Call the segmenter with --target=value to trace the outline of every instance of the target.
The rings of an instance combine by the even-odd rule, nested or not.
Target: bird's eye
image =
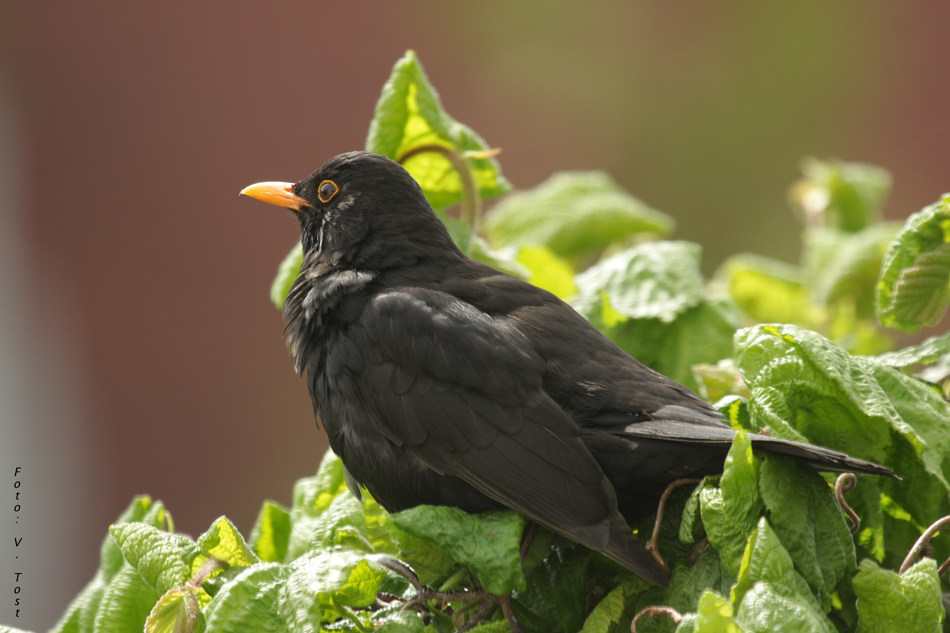
[[[339,188],[333,181],[325,180],[320,185],[318,191],[318,198],[324,204],[329,202],[338,192]]]

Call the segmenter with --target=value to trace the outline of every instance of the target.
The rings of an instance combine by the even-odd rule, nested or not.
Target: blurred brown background
[[[707,274],[730,252],[751,251],[796,261],[799,227],[783,203],[803,154],[866,161],[888,167],[896,177],[887,215],[905,218],[950,188],[950,5],[943,2],[651,3],[618,1],[591,3],[164,2],[2,2],[0,13],[0,490],[12,490],[13,466],[22,466],[22,512],[14,517],[11,493],[0,493],[0,622],[27,628],[48,628],[94,572],[106,528],[136,493],[146,492],[168,504],[179,530],[197,535],[222,513],[248,533],[264,497],[289,503],[293,480],[314,472],[326,444],[284,345],[281,316],[267,298],[276,265],[297,238],[291,214],[237,196],[242,187],[261,180],[298,180],[339,152],[362,148],[377,96],[394,63],[408,47],[417,50],[448,111],[502,149],[502,169],[516,187],[532,187],[557,169],[605,169],[635,195],[678,219],[676,237],[702,243]],[[21,619],[14,618],[10,569],[22,570]],[[7,544],[25,535],[19,549]]]

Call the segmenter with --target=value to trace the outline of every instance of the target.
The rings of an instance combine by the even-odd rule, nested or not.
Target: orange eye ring
[[[325,204],[332,200],[339,191],[339,188],[336,183],[330,180],[324,180],[320,185],[318,189],[318,199]]]

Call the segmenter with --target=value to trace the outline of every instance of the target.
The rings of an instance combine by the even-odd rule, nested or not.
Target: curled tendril
[[[950,515],[942,517],[935,522],[920,536],[906,556],[899,570],[900,575],[905,573],[913,564],[924,548],[928,545],[931,538],[942,528],[950,524]],[[944,574],[950,567],[950,558],[942,563],[937,570],[938,577]]]
[[[668,577],[670,574],[670,569],[665,560],[659,552],[657,544],[666,504],[669,497],[673,490],[683,485],[700,483],[703,480],[696,478],[681,478],[670,483],[664,491],[660,499],[657,513],[652,534],[650,540],[644,545],[647,550],[666,574]]]
[[[468,603],[450,614],[459,633],[463,633],[475,627],[499,603],[508,622],[511,633],[523,633],[523,629],[520,625],[513,611],[510,594],[502,596],[491,594],[482,588],[458,591],[437,591],[423,585],[414,571],[399,561],[394,559],[383,557],[377,560],[381,565],[407,579],[418,593],[404,601],[403,610],[423,606],[428,600],[435,600],[441,603],[463,601]],[[462,622],[462,614],[472,609],[476,609],[466,622]]]
[[[631,623],[631,633],[637,633],[637,623],[643,618],[647,616],[655,618],[663,616],[670,617],[677,625],[681,622],[683,618],[682,614],[671,607],[660,605],[653,605],[645,608],[636,614]]]
[[[857,481],[856,476],[852,473],[842,473],[837,479],[834,486],[837,499],[842,509],[848,517],[852,525],[849,532],[853,535],[860,529],[860,519],[857,514],[853,511],[844,499],[844,493],[849,492],[855,488]]]

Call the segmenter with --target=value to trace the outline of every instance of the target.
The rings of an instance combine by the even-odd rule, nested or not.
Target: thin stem
[[[518,621],[513,609],[511,596],[510,594],[501,598],[501,604],[503,613],[507,621],[508,621],[510,633],[524,633],[524,630]]]
[[[478,608],[464,624],[458,628],[457,633],[465,633],[473,628],[483,619],[487,616],[496,603],[494,597],[489,597],[481,601]]]
[[[478,234],[480,229],[481,213],[481,202],[473,172],[465,156],[445,146],[433,144],[415,147],[397,158],[397,163],[404,164],[408,159],[421,153],[432,152],[438,153],[446,157],[452,164],[454,169],[459,175],[463,192],[461,219],[470,225],[472,239]],[[473,240],[469,240],[469,250]]]
[[[198,587],[217,569],[227,570],[230,566],[225,560],[212,557],[205,561],[188,584],[194,587]]]
[[[683,485],[700,483],[703,480],[696,478],[681,478],[670,483],[664,491],[660,499],[656,518],[652,535],[645,547],[650,553],[665,573],[669,576],[670,572],[669,567],[665,560],[659,552],[657,544],[662,523],[666,503],[673,490]]]
[[[378,563],[387,568],[406,578],[417,591],[421,591],[425,589],[415,572],[407,566],[394,559],[382,557],[377,560]]]
[[[372,629],[366,627],[359,617],[359,616],[346,606],[338,603],[336,600],[331,598],[331,602],[336,611],[354,623],[355,627],[362,633],[372,633]]]
[[[459,567],[440,587],[438,591],[445,592],[455,586],[469,571],[464,567]]]
[[[694,565],[702,554],[709,546],[709,542],[707,537],[704,537],[694,545],[688,558],[688,562],[690,566]]]
[[[670,617],[678,625],[683,619],[682,614],[676,610],[667,606],[658,605],[646,607],[635,615],[631,624],[631,633],[637,633],[637,623],[644,617],[649,616],[655,619],[662,616]]]
[[[522,540],[519,551],[521,564],[523,565],[539,529],[539,525],[533,521],[528,520],[528,524],[522,535]]]
[[[476,590],[465,590],[453,592],[448,592],[436,591],[425,588],[410,599],[406,604],[413,604],[422,603],[433,599],[442,602],[482,600],[492,595],[482,589]]]
[[[857,481],[856,476],[852,473],[842,473],[836,480],[834,487],[837,499],[842,509],[846,513],[852,524],[850,532],[853,536],[860,528],[860,519],[857,514],[853,511],[844,499],[844,493],[849,492],[856,486]]]
[[[909,569],[920,554],[921,551],[934,535],[942,528],[950,524],[950,515],[941,518],[934,523],[920,536],[906,556],[899,570],[899,574],[902,574]],[[939,567],[946,572],[946,567],[950,561],[950,559]]]

